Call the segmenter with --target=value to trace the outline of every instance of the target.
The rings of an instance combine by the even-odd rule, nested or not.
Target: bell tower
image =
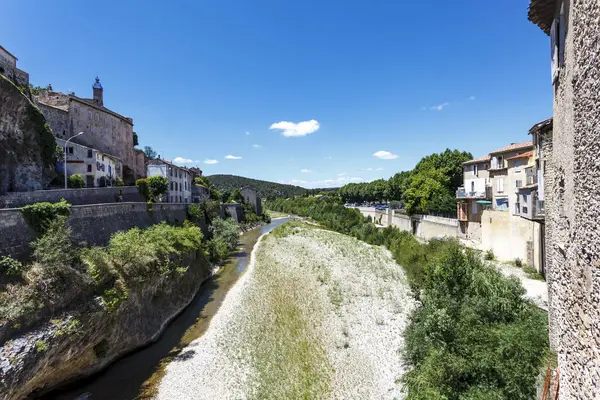
[[[103,106],[103,88],[98,77],[95,78],[95,82],[93,85],[93,99],[96,104],[100,106]]]

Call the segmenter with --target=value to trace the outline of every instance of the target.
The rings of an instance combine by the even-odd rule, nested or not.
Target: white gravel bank
[[[261,239],[252,254],[248,270],[227,296],[204,336],[190,344],[168,367],[159,388],[158,399],[298,398],[391,399],[404,397],[397,382],[404,369],[399,351],[403,347],[402,332],[407,324],[407,317],[414,306],[402,269],[396,264],[387,250],[370,246],[347,236],[312,228],[297,229],[295,233],[282,237],[268,236]]]

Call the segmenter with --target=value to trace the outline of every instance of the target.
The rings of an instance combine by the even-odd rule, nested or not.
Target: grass
[[[289,217],[290,215],[285,213],[279,212],[277,211],[267,210],[267,212],[270,216],[273,219],[278,218],[282,218]]]

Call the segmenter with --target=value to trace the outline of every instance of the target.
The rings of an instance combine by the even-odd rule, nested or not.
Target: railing
[[[463,187],[459,187],[456,192],[456,198],[461,199],[482,199],[491,198],[491,191],[489,187],[484,191],[466,191]]]

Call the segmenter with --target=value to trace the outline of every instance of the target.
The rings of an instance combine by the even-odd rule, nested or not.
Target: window
[[[497,192],[499,192],[500,193],[504,191],[504,179],[502,178],[497,178]]]
[[[473,174],[476,175],[478,174],[478,168],[477,164],[474,164],[473,167]]]
[[[182,200],[182,198],[180,195],[179,197],[179,201],[181,204]]]
[[[497,167],[498,169],[502,169],[503,167],[503,158],[502,156],[498,156],[496,161],[497,163]]]
[[[175,182],[175,191],[178,191],[178,184],[179,183]]]
[[[93,165],[89,164],[87,166],[87,172],[92,172],[92,166]]]
[[[472,202],[472,214],[474,215],[478,214],[478,203],[474,202]]]
[[[187,182],[184,182],[184,189],[187,190]]]
[[[95,115],[95,121],[98,122],[99,120],[99,115],[97,112]]]
[[[93,156],[93,151],[92,149],[88,149],[87,154],[87,158],[92,158]]]
[[[92,118],[92,112],[90,111],[88,111],[88,120],[91,120]]]
[[[173,183],[171,180],[170,185],[170,189],[172,192],[173,188]]]
[[[515,165],[513,166],[517,167],[520,167],[521,163],[521,160],[520,159],[516,159],[515,161]]]
[[[518,188],[522,187],[523,186],[522,184],[522,180],[516,180],[515,183],[515,187]]]
[[[74,152],[74,148],[72,147],[68,147],[67,151],[69,154],[73,154]]]

